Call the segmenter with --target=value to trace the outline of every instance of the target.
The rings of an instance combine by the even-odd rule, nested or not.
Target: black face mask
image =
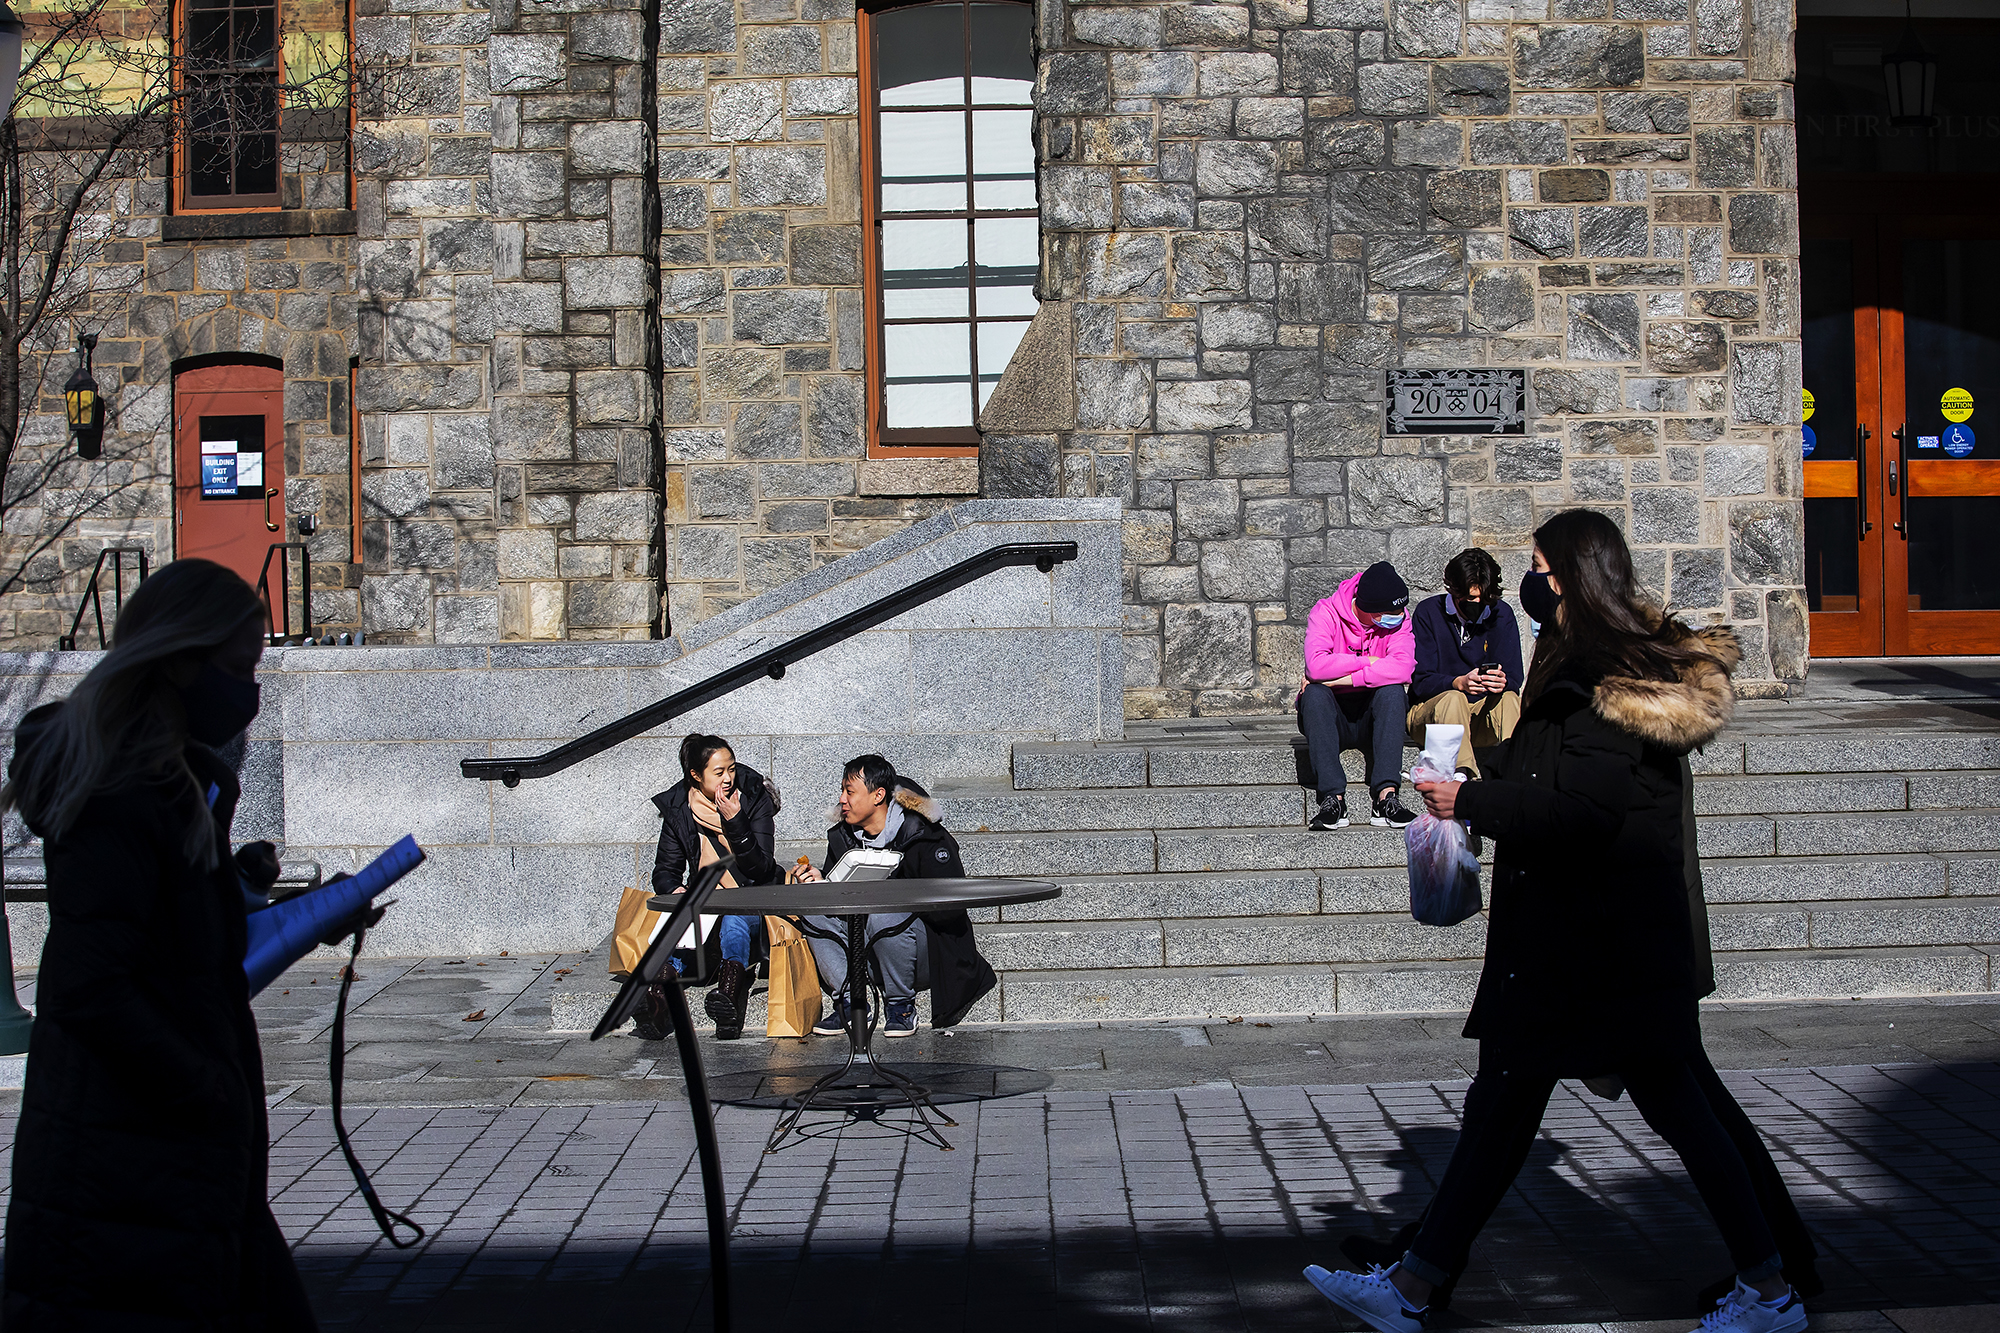
[[[209,663],[204,664],[194,680],[178,689],[187,719],[190,738],[210,747],[220,746],[245,730],[260,710],[261,688],[257,682],[240,679]]]
[[[1523,577],[1519,592],[1520,601],[1523,609],[1529,617],[1539,624],[1553,621],[1562,597],[1549,586],[1550,573],[1530,570]]]

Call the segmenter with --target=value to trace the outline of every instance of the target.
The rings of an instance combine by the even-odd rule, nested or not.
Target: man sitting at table
[[[860,848],[892,850],[903,855],[890,879],[964,879],[957,842],[942,824],[938,805],[920,785],[898,774],[886,757],[867,753],[847,763],[839,796],[839,821],[828,830],[826,858],[821,869],[802,868],[800,879],[820,882],[848,852]],[[907,928],[874,944],[872,953],[885,1000],[884,1035],[892,1039],[916,1035],[915,992],[928,987],[931,992],[931,1020],[933,1028],[954,1025],[997,983],[992,969],[978,953],[969,917],[963,909],[920,913]],[[835,996],[830,1011],[814,1029],[816,1035],[845,1034],[849,1018],[846,945],[808,935],[821,981]],[[870,938],[903,922],[910,913],[883,913],[869,916],[865,930]],[[813,915],[804,920],[845,940],[845,923],[836,917]]]

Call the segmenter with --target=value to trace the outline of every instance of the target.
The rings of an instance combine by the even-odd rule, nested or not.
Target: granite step
[[[1176,917],[997,923],[978,928],[981,949],[996,969],[1041,971],[1288,964],[1478,960],[1483,954],[1486,927],[1482,915],[1445,930],[1415,923],[1405,906],[1393,911],[1280,917]],[[1871,949],[1950,945],[2000,946],[2000,897],[1911,899],[1877,903],[1835,902],[1717,905],[1710,912],[1711,941],[1717,953]]]
[[[1309,815],[1308,794],[1295,785],[1230,786],[1225,794],[1199,789],[1156,789],[1152,788],[1018,791],[1002,786],[941,785],[935,793],[942,804],[947,825],[960,834],[988,832],[1134,830],[1193,827],[1219,821],[1238,828],[1276,827],[1301,828]]]
[[[1463,1010],[1469,1006],[1478,975],[1478,962],[1460,961],[1139,968],[1008,972],[1002,976],[1000,1018],[1004,1023],[1158,1020]],[[1871,998],[1992,992],[1995,951],[1965,945],[1902,948],[1744,952],[1717,955],[1718,1001],[1829,998]]]

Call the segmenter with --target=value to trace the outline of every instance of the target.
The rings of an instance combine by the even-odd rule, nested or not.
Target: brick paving
[[[718,1116],[732,1210],[739,1329],[966,1329],[1326,1329],[1330,1311],[1297,1278],[1305,1262],[1338,1264],[1337,1239],[1354,1229],[1384,1233],[1419,1213],[1450,1151],[1462,1081],[1346,1086],[1059,1092],[959,1107],[949,1154],[863,1123],[769,1156],[760,1151],[774,1113],[723,1107]],[[340,1161],[324,1110],[274,1109],[272,1194],[328,1329],[591,1328],[630,1318],[663,1328],[706,1329],[704,1226],[688,1116],[679,1100],[603,1104],[355,1110],[350,1124],[385,1199],[432,1230],[423,1246],[398,1253],[379,1241]],[[1767,1135],[1822,1248],[1830,1289],[1818,1311],[1983,1304],[2000,1300],[2000,1064],[1979,1062],[1739,1071],[1725,1076]],[[1693,1291],[1727,1269],[1726,1257],[1679,1166],[1626,1102],[1606,1103],[1565,1084],[1526,1171],[1483,1237],[1445,1326],[1654,1319],[1688,1315]]]

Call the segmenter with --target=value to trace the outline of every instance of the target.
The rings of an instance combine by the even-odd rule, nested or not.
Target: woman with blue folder
[[[13,1186],[6,1219],[4,1321],[11,1333],[54,1328],[311,1330],[316,1326],[287,1244],[266,1202],[268,1136],[263,1071],[245,971],[246,891],[228,843],[239,783],[215,750],[243,732],[257,712],[265,611],[255,592],[233,571],[190,558],[163,566],[124,604],[111,649],[65,701],[36,708],[21,721],[3,799],[43,841],[51,919],[37,979],[37,1011],[13,1156]]]

